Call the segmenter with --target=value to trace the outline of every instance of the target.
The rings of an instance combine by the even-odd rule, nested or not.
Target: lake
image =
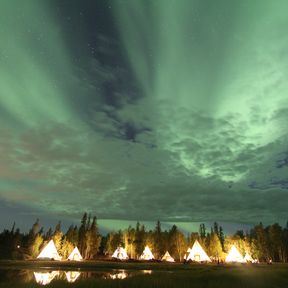
[[[139,275],[148,275],[152,274],[152,270],[137,270],[117,269],[92,271],[82,270],[80,268],[76,270],[55,270],[55,268],[46,267],[48,268],[36,269],[0,269],[0,283],[8,283],[16,280],[20,283],[36,283],[40,285],[48,285],[53,281],[60,280],[65,281],[69,283],[73,283],[80,280],[96,279],[100,279],[105,280],[105,279],[114,280],[119,279],[121,280]]]
[[[128,262],[90,261],[84,261],[80,263],[70,262],[64,261],[60,262],[18,261],[0,261],[0,288],[32,288],[42,287],[57,288],[121,288],[125,287],[130,288],[170,288],[193,287],[250,288],[288,288],[288,264],[275,264],[271,265],[263,264],[228,264],[222,265],[212,264],[188,264],[184,265],[180,263],[154,263],[148,262],[144,263]]]

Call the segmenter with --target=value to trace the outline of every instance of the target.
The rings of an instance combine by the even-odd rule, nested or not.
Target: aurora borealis
[[[47,219],[62,218],[74,221],[85,211],[96,214],[99,219],[180,222],[214,221],[239,223],[276,222],[284,223],[287,219],[288,183],[288,68],[287,1],[253,0],[142,0],[86,1],[1,0],[0,7],[0,206],[5,213],[0,225],[10,225],[16,214]]]

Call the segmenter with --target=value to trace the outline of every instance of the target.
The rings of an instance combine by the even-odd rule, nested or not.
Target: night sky
[[[288,187],[288,0],[248,0],[71,0],[0,0],[0,227],[10,226],[15,219],[22,228],[39,217],[42,222],[53,223],[57,220],[76,221],[86,211],[96,215],[104,226],[117,228],[122,220],[154,222],[160,220],[168,223],[207,222],[216,221],[228,223],[283,223],[287,221]]]

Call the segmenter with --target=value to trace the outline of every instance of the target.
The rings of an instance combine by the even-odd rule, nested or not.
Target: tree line
[[[154,230],[149,230],[142,224],[138,222],[135,227],[129,226],[127,229],[111,232],[106,235],[100,235],[96,217],[84,213],[80,226],[74,225],[70,226],[64,234],[61,228],[61,222],[58,222],[54,229],[49,228],[46,232],[41,227],[38,219],[32,226],[28,233],[21,233],[19,229],[15,229],[15,222],[11,230],[5,229],[0,235],[0,259],[35,259],[48,242],[52,239],[60,255],[66,260],[76,245],[77,246],[83,258],[88,260],[111,257],[116,248],[120,246],[124,247],[128,255],[131,259],[138,259],[144,250],[145,246],[149,246],[155,258],[160,259],[167,250],[176,261],[183,261],[188,248],[191,248],[196,239],[201,245],[211,259],[215,261],[224,260],[231,246],[235,245],[242,254],[248,253],[255,259],[261,261],[288,262],[288,222],[285,228],[276,223],[271,225],[265,226],[261,223],[256,225],[249,231],[238,230],[234,235],[225,235],[222,227],[215,222],[213,226],[208,230],[204,224],[200,224],[199,231],[190,233],[186,235],[174,225],[168,230],[162,230],[160,221],[157,221]]]

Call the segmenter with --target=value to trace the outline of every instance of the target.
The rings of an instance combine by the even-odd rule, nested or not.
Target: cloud
[[[56,77],[45,64],[43,71],[33,70],[28,80],[25,75],[29,58],[20,68],[20,83],[28,84],[24,90],[27,102],[19,104],[24,87],[10,85],[12,90],[1,88],[0,107],[2,121],[0,125],[0,195],[2,199],[44,211],[45,215],[52,213],[77,219],[85,210],[103,219],[118,219],[154,221],[158,219],[169,222],[186,221],[225,221],[258,222],[285,221],[286,217],[287,167],[287,77],[285,45],[288,40],[282,30],[276,33],[275,26],[268,26],[261,16],[258,24],[248,16],[247,24],[234,22],[231,37],[224,37],[224,22],[213,32],[210,25],[195,24],[194,28],[197,45],[191,39],[186,47],[179,37],[188,15],[183,14],[183,22],[169,24],[173,31],[163,29],[160,22],[172,16],[182,17],[183,7],[190,6],[188,2],[176,12],[170,6],[152,15],[146,11],[159,29],[152,32],[144,30],[147,18],[138,21],[146,21],[130,27],[126,35],[113,39],[106,35],[88,36],[97,43],[97,51],[80,54],[77,62],[72,60],[75,50],[67,51],[53,31],[51,38],[56,37],[61,45],[60,54],[67,55],[56,65],[57,70],[65,72],[63,78],[57,79],[55,88],[52,82]],[[134,33],[139,33],[136,27],[143,27],[146,45],[137,50],[139,43],[130,42]],[[23,58],[23,50],[16,48],[17,56],[11,63]],[[225,12],[228,16],[237,14],[232,5]],[[214,32],[225,38],[218,43],[212,36]],[[7,83],[14,83],[16,78],[6,73]],[[7,97],[6,91],[13,93],[16,106]],[[48,46],[47,54],[54,52],[54,46]],[[267,33],[260,30],[262,23],[267,29]],[[22,27],[16,25],[16,32],[22,31]],[[43,67],[36,61],[32,62],[38,67]],[[15,125],[12,119],[19,121],[20,125]],[[154,39],[163,39],[161,45]],[[227,52],[223,57],[222,47]],[[48,102],[47,96],[54,94]],[[209,36],[205,41],[204,32]],[[246,29],[250,24],[254,29]]]

